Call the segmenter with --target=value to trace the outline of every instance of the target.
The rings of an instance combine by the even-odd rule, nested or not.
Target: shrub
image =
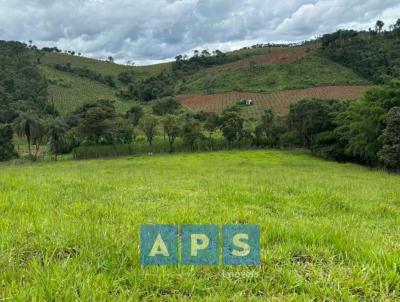
[[[0,126],[0,161],[5,161],[9,160],[18,156],[14,148],[14,146],[12,142],[13,135],[13,131],[11,126],[10,125],[6,125],[4,126]]]
[[[400,107],[393,107],[389,112],[387,116],[386,123],[386,128],[383,135],[383,146],[379,153],[379,159],[388,169],[393,170],[400,170]]]

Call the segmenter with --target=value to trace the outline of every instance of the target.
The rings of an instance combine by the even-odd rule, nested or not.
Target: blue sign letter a
[[[145,266],[154,265],[178,265],[178,225],[141,225],[140,230],[140,248],[141,264]]]

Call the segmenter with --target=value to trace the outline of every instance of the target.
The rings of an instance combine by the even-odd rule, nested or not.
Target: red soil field
[[[284,115],[288,113],[289,106],[293,103],[308,98],[350,100],[361,97],[372,86],[323,86],[297,90],[288,90],[276,92],[268,94],[258,93],[252,93],[232,92],[220,94],[206,95],[181,95],[179,98],[185,106],[207,112],[222,112],[224,108],[236,104],[242,99],[253,100],[253,105],[244,107],[244,112],[246,116],[257,118],[261,116],[266,108],[272,107],[276,113],[280,115]]]
[[[255,56],[226,64],[214,67],[209,69],[211,71],[230,70],[232,69],[247,68],[253,65],[280,64],[290,64],[296,61],[305,57],[311,50],[315,46],[310,46],[306,47],[287,48],[280,50],[276,50],[270,53],[270,54]]]

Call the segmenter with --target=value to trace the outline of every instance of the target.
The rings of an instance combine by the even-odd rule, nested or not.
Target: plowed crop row
[[[232,92],[222,94],[204,95],[196,95],[178,96],[183,104],[189,108],[201,110],[207,112],[222,112],[224,108],[236,104],[242,99],[253,100],[253,106],[246,106],[244,111],[246,116],[259,118],[263,113],[265,109],[271,107],[278,114],[283,115],[287,114],[290,104],[294,103],[303,99],[309,98],[328,99],[350,100],[358,98],[364,94],[371,86],[322,86],[298,90],[289,90],[281,91],[269,94]]]
[[[210,71],[230,70],[232,69],[247,68],[253,65],[279,64],[290,64],[300,59],[304,58],[311,49],[311,47],[298,47],[294,48],[288,48],[271,52],[270,54],[255,56],[237,61],[230,63],[218,66],[211,68]]]

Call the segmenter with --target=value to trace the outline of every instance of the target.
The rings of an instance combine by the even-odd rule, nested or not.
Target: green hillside
[[[223,70],[215,72],[210,72],[204,70],[188,78],[182,85],[180,91],[181,94],[212,93],[218,93],[234,91],[253,92],[272,92],[290,89],[298,89],[328,85],[362,85],[369,84],[369,81],[364,79],[348,68],[321,57],[317,54],[313,54],[291,64],[263,65],[232,70]],[[208,86],[205,85],[205,79],[210,76],[212,84]]]
[[[72,111],[79,105],[98,99],[105,98],[115,101],[119,111],[123,111],[136,101],[149,100],[174,94],[203,94],[220,93],[234,91],[267,93],[291,89],[304,89],[317,86],[336,85],[367,85],[371,83],[349,68],[321,56],[319,50],[314,50],[319,45],[315,43],[300,47],[268,46],[250,47],[224,54],[216,52],[212,54],[205,51],[199,52],[193,58],[185,59],[188,61],[173,62],[147,66],[134,67],[65,54],[48,52],[41,57],[41,70],[49,81],[49,95],[56,108],[64,114]],[[307,49],[303,57],[292,56],[301,49]],[[106,83],[105,77],[111,82],[111,86]]]
[[[127,110],[132,102],[121,101],[116,95],[117,94],[117,90],[92,80],[78,77],[58,71],[50,66],[40,65],[39,67],[48,80],[48,96],[49,100],[61,114],[65,114],[86,103],[100,99],[107,99],[115,101],[117,109],[121,112],[123,112]]]
[[[128,89],[127,84],[120,81],[119,76],[124,73],[129,75],[135,83],[153,75],[157,74],[163,70],[168,68],[169,64],[161,64],[139,67],[127,66],[105,61],[96,60],[80,56],[75,56],[67,54],[46,52],[40,59],[41,64],[38,65],[40,70],[48,82],[48,93],[49,99],[60,113],[65,114],[73,111],[76,107],[86,103],[100,99],[114,100],[118,111],[125,112],[131,105],[136,103],[135,99],[125,100],[119,96],[120,91],[124,91]],[[115,82],[115,88],[100,82],[92,79],[68,72],[64,72],[57,69],[56,65],[66,66],[67,64],[73,68],[82,68],[101,75],[103,77],[110,76]]]

